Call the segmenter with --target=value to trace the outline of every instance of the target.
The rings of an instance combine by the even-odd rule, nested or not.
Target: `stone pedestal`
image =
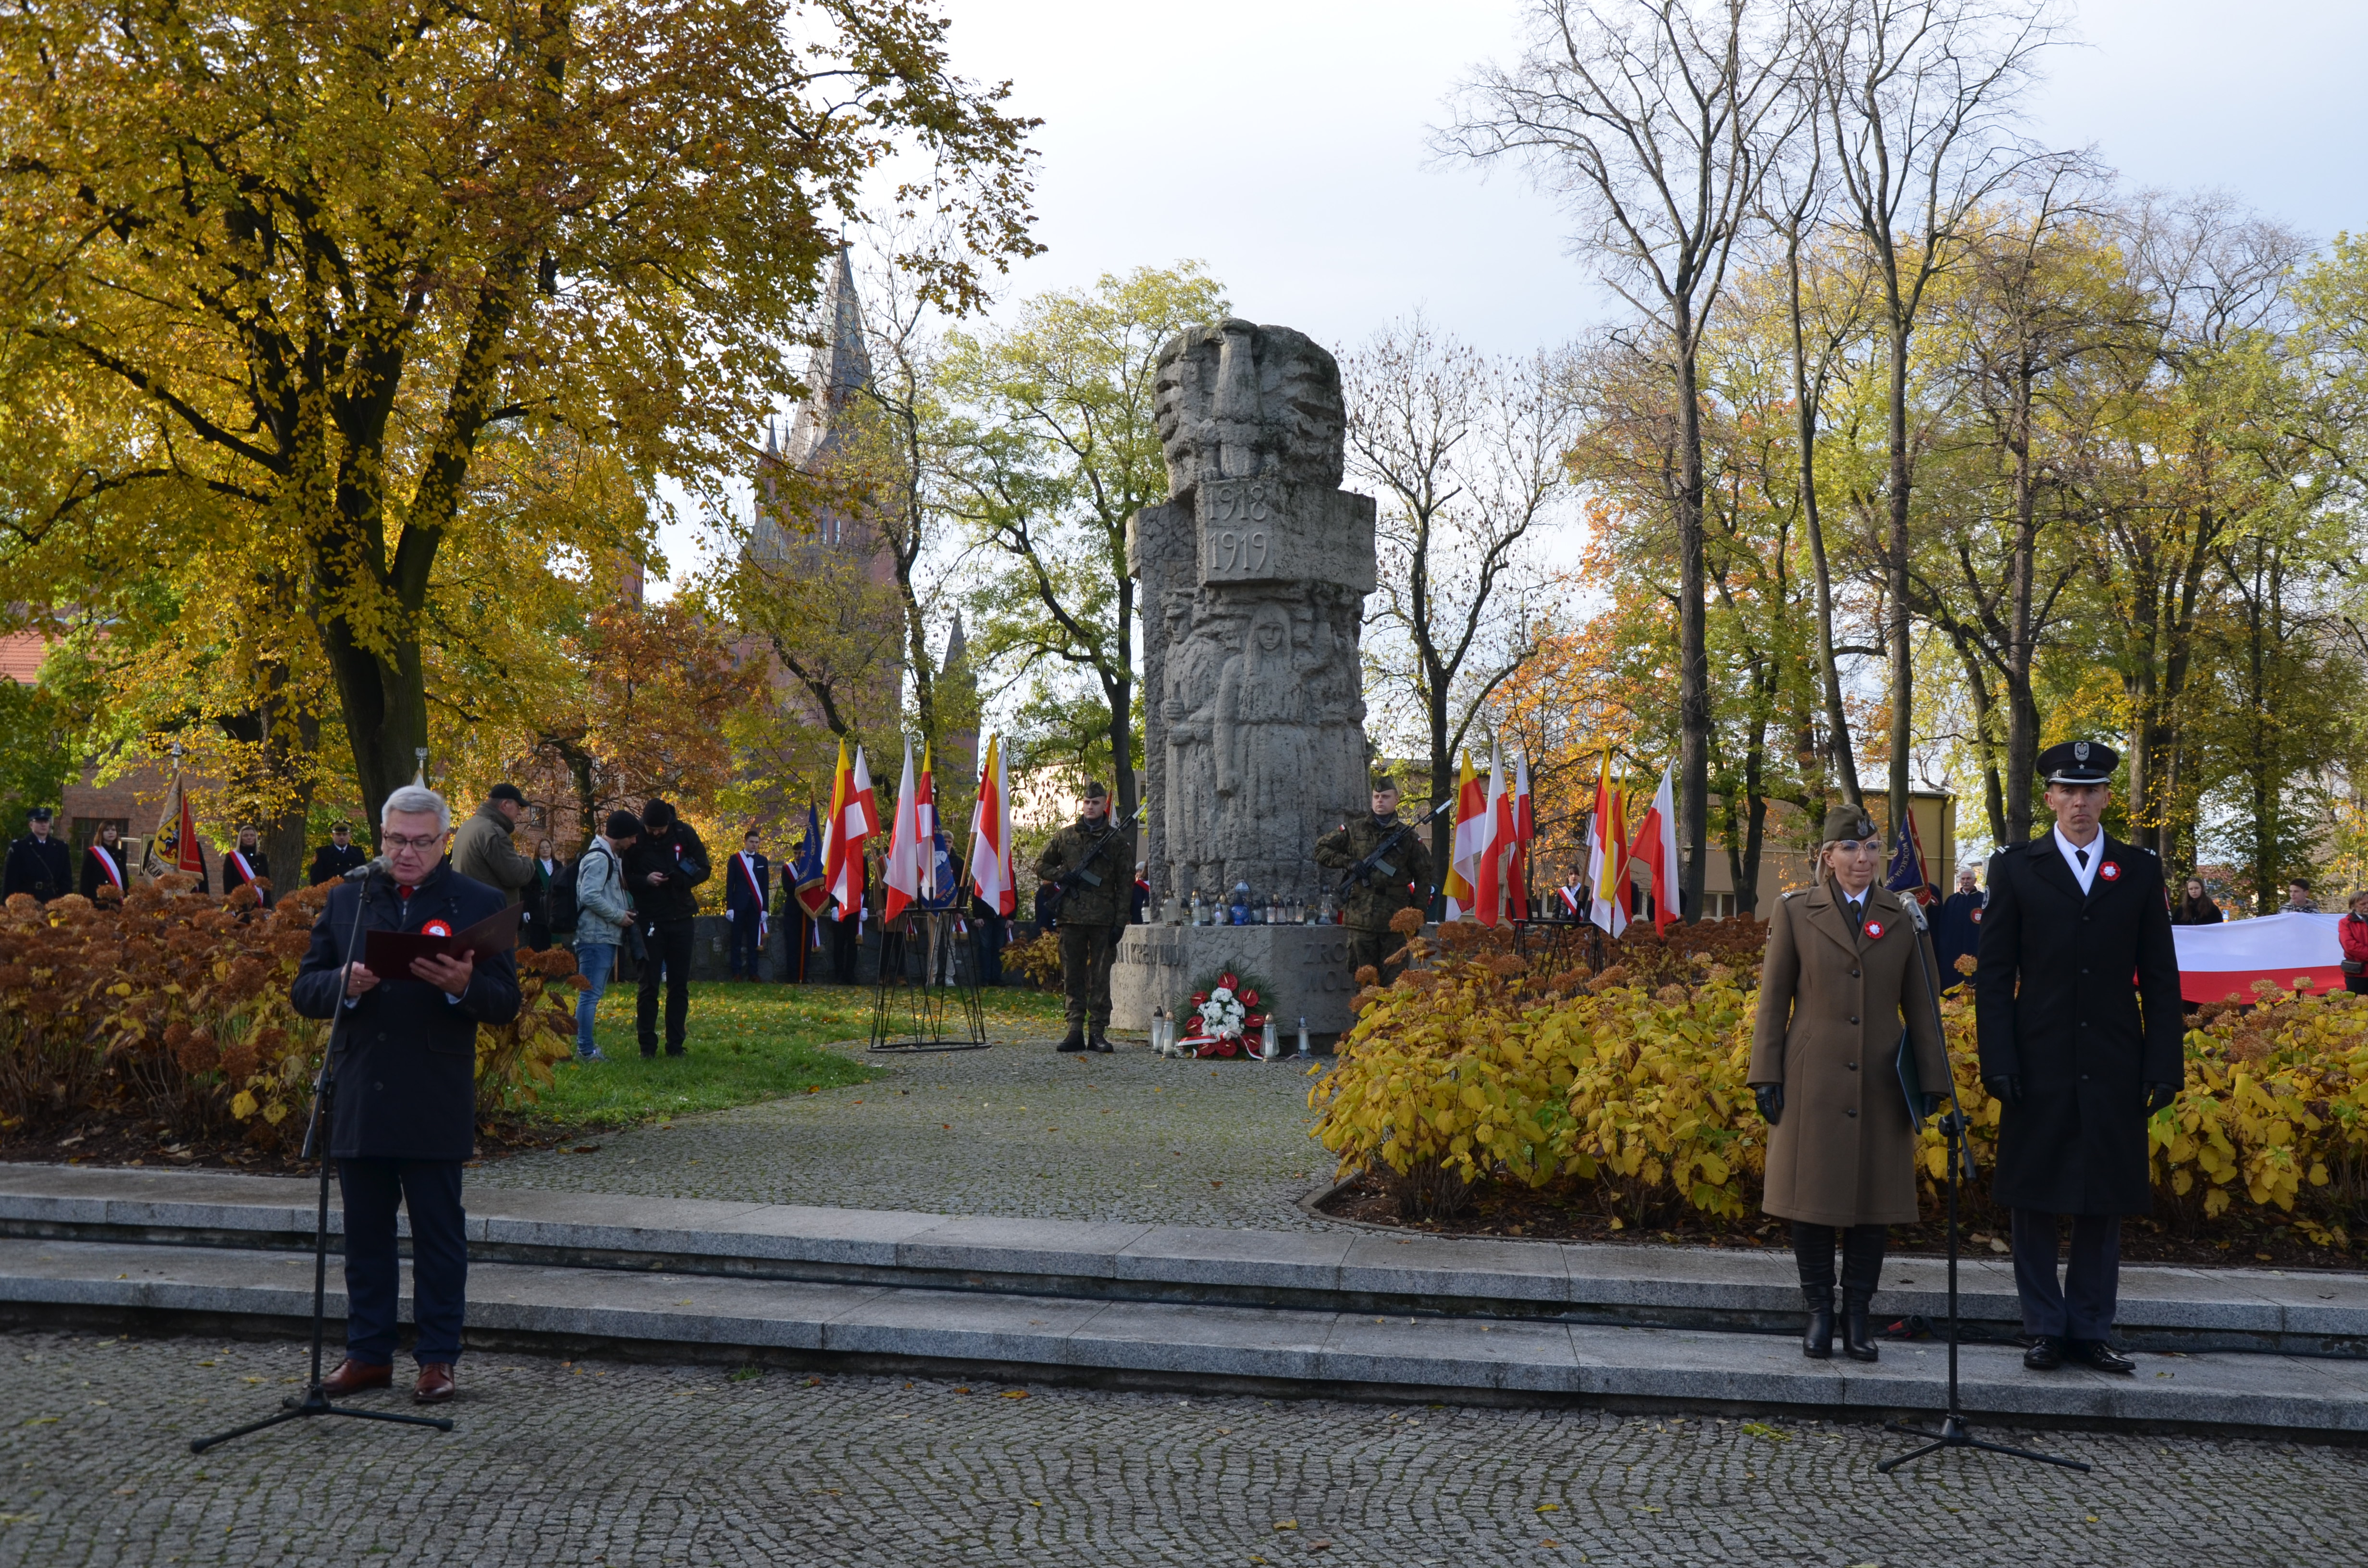
[[[1155,1008],[1184,1009],[1202,981],[1226,969],[1257,975],[1272,986],[1279,1040],[1286,1053],[1293,1048],[1299,1018],[1304,1014],[1311,1038],[1326,1045],[1355,1024],[1350,1004],[1358,989],[1349,967],[1347,928],[1338,926],[1133,926],[1124,929],[1111,973],[1112,1024],[1119,1028],[1148,1029]]]

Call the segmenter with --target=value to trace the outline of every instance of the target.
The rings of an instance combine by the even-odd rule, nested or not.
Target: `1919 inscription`
[[[1281,485],[1267,480],[1214,481],[1206,485],[1202,531],[1205,555],[1202,576],[1209,581],[1263,579],[1274,575],[1278,567],[1275,527],[1281,520]]]

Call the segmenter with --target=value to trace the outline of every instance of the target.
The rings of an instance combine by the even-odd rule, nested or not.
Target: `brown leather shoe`
[[[332,1401],[362,1391],[388,1388],[392,1382],[392,1367],[387,1364],[370,1364],[347,1356],[323,1381],[324,1392]]]
[[[452,1363],[424,1363],[420,1365],[413,1396],[415,1403],[423,1404],[448,1402],[454,1396],[455,1389]]]

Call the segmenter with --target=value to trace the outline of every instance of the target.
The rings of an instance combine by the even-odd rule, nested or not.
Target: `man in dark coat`
[[[314,885],[336,880],[365,862],[368,857],[364,850],[351,842],[349,825],[340,821],[333,826],[330,842],[317,849],[308,874],[308,882]]]
[[[1098,780],[1089,780],[1082,790],[1078,821],[1057,831],[1040,856],[1034,870],[1045,884],[1059,884],[1057,927],[1066,1003],[1067,1032],[1058,1051],[1110,1053],[1114,1049],[1106,1037],[1110,1012],[1110,976],[1119,930],[1126,922],[1133,884],[1125,870],[1132,858],[1125,843],[1112,841],[1116,829],[1108,818],[1108,792]]]
[[[726,917],[731,926],[728,971],[731,978],[757,981],[765,941],[770,890],[770,863],[759,849],[759,835],[753,828],[744,835],[743,848],[733,856],[726,868]]]
[[[43,903],[73,891],[71,858],[64,845],[52,836],[53,814],[50,807],[35,807],[28,812],[27,835],[9,845],[4,874],[0,874],[0,899],[22,892]]]
[[[398,1201],[407,1210],[413,1242],[417,1403],[450,1399],[465,1311],[467,1253],[461,1193],[463,1164],[473,1155],[477,1030],[514,1019],[521,1002],[513,955],[416,960],[409,976],[374,974],[359,959],[343,968],[346,945],[359,909],[363,930],[460,932],[503,909],[506,897],[440,863],[450,811],[435,792],[412,785],[389,795],[382,812],[382,844],[391,863],[386,876],[332,889],[291,990],[293,1007],[302,1017],[338,1019],[328,1153],[337,1162],[344,1209],[347,1354],[324,1386],[331,1398],[391,1383],[399,1280],[395,1217]]]
[[[680,821],[670,802],[655,799],[646,803],[643,814],[643,834],[626,853],[623,869],[626,891],[632,900],[646,954],[639,978],[636,1021],[642,1056],[655,1058],[658,1048],[657,1018],[662,971],[666,987],[666,1052],[670,1057],[685,1056],[696,903],[691,890],[711,874],[708,854],[695,830]]]
[[[2103,743],[2078,741],[2050,748],[2037,759],[2055,823],[2044,837],[2000,850],[1990,861],[1975,985],[1981,1076],[2003,1108],[1993,1189],[1996,1201],[2012,1210],[2013,1256],[2032,1369],[2050,1370],[2066,1361],[2126,1374],[2135,1365],[2108,1344],[2117,1299],[2120,1217],[2151,1211],[2146,1123],[2151,1115],[2169,1106],[2183,1077],[2183,1027],[2178,967],[2159,863],[2152,854],[2105,835],[2098,822],[2119,756]],[[2069,1267],[2059,1288],[2056,1267],[2060,1216],[2072,1216]]]
[[[1960,957],[1978,954],[1979,936],[1985,901],[1970,867],[1959,870],[1956,891],[1944,900],[1933,926],[1941,988],[1946,992],[1962,983],[1964,979],[1955,963]]]

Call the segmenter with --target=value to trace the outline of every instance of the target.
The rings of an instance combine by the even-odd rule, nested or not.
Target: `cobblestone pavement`
[[[1158,1058],[1139,1044],[1121,1042],[1114,1055],[1059,1054],[1049,1040],[997,1043],[988,1050],[905,1057],[868,1056],[860,1044],[827,1048],[886,1067],[887,1075],[868,1083],[589,1138],[594,1153],[541,1153],[487,1164],[468,1177],[476,1186],[558,1187],[663,1196],[1063,1220],[1106,1220],[1278,1230],[1321,1229],[1295,1202],[1331,1175],[1332,1157],[1307,1135],[1309,1077],[1292,1062],[1192,1063]]]
[[[1110,1393],[907,1380],[472,1355],[450,1436],[326,1420],[290,1426],[193,1458],[187,1438],[267,1409],[303,1364],[297,1346],[14,1335],[0,1340],[0,1568],[165,1563],[607,1565],[877,1563],[1452,1565],[1577,1563],[2031,1564],[2339,1564],[2368,1562],[2356,1522],[2368,1457],[2357,1449],[2173,1437],[2044,1434],[2033,1440],[2094,1463],[2092,1475],[1961,1453],[1885,1479],[1870,1467],[1900,1441],[1871,1426]]]

